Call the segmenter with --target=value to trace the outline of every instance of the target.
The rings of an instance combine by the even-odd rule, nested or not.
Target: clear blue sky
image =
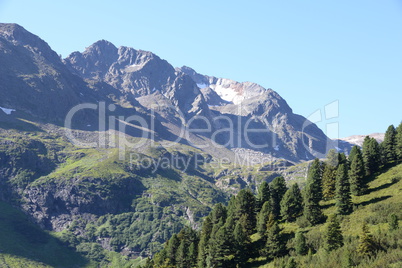
[[[402,99],[402,0],[352,0],[324,1],[320,0],[292,1],[108,1],[14,1],[0,0],[0,21],[17,23],[44,39],[53,49],[64,57],[73,51],[81,51],[99,39],[106,39],[118,46],[122,45],[151,51],[170,62],[174,67],[186,65],[201,73],[243,81],[251,81],[273,89],[286,99],[294,112],[306,116],[334,101],[339,99],[339,117],[319,124],[323,129],[328,122],[339,123],[339,136],[343,137],[355,134],[366,134],[385,131],[389,124],[398,124],[402,119],[401,107]]]

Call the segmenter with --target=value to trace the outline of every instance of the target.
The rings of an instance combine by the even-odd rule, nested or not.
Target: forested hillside
[[[387,130],[384,141],[380,144],[373,138],[366,137],[361,149],[355,145],[347,158],[342,152],[330,151],[324,162],[316,159],[310,167],[305,187],[301,190],[297,183],[287,186],[283,177],[277,177],[269,184],[265,182],[261,184],[256,195],[249,189],[244,189],[231,198],[227,206],[218,203],[211,213],[204,219],[202,227],[199,231],[188,228],[184,228],[167,241],[163,250],[150,259],[144,267],[311,267],[402,267],[402,231],[399,227],[399,221],[402,217],[402,163],[402,124],[396,129],[391,125]]]

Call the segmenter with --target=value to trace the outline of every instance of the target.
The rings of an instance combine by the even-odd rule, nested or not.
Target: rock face
[[[58,55],[42,40],[38,37],[30,33],[20,26],[13,24],[0,24],[0,106],[6,108],[14,109],[18,113],[24,113],[35,116],[49,122],[61,122],[65,117],[69,109],[82,102],[88,100],[88,89],[86,84],[78,77],[72,74],[62,62]]]
[[[140,195],[145,188],[139,180],[134,178],[121,178],[111,181],[96,178],[76,179],[72,178],[71,180],[65,180],[53,181],[37,186],[28,187],[24,192],[24,198],[25,202],[23,206],[24,210],[34,217],[41,226],[49,230],[62,231],[73,219],[82,217],[95,218],[107,214],[117,214],[131,211],[131,201],[130,197]],[[88,188],[83,185],[93,185]]]
[[[319,128],[300,115],[294,114],[284,99],[276,92],[271,89],[266,89],[257,84],[249,82],[240,83],[229,79],[225,79],[202,75],[188,67],[185,66],[177,69],[189,75],[197,84],[201,88],[205,98],[212,109],[224,115],[233,115],[249,119],[253,119],[259,123],[259,127],[269,128],[270,132],[257,138],[259,140],[265,140],[270,146],[260,151],[271,154],[279,158],[289,159],[294,161],[311,159],[315,157],[323,157],[328,150],[334,147],[332,143]],[[251,145],[247,149],[253,149]]]
[[[166,61],[161,59],[153,53],[126,47],[117,48],[108,41],[101,40],[88,47],[83,53],[75,52],[70,55],[64,61],[66,65],[71,71],[76,73],[85,79],[92,80],[99,82],[104,82],[117,89],[123,94],[138,97],[154,94],[161,94],[166,98],[171,101],[171,105],[177,107],[189,118],[195,115],[200,115],[209,116],[209,111],[207,106],[199,89],[192,79],[182,73],[178,72]]]
[[[116,48],[114,45],[107,41],[101,40],[88,47],[83,53],[75,52],[64,60],[69,69],[75,71],[84,78],[88,79],[105,81],[109,84],[126,92],[129,92],[136,97],[150,94],[157,90],[162,91],[166,91],[176,77],[174,68],[169,63],[150,52],[138,50],[127,47]]]
[[[284,158],[294,161],[307,160],[317,157],[322,157],[332,146],[331,142],[319,128],[307,121],[304,117],[294,114],[284,99],[277,93],[271,89],[266,89],[257,84],[249,82],[242,83],[228,79],[202,75],[187,66],[174,69],[170,64],[150,52],[140,51],[125,47],[116,48],[111,43],[102,40],[95,43],[81,53],[75,52],[65,59],[65,63],[71,71],[81,75],[84,79],[107,83],[124,94],[133,96],[145,107],[156,112],[164,120],[176,127],[183,127],[182,122],[173,122],[173,118],[181,115],[170,116],[178,111],[183,114],[186,122],[191,122],[196,117],[202,116],[210,125],[209,131],[204,131],[201,135],[230,149],[239,148],[245,148],[269,154],[274,158]],[[265,129],[259,134],[247,134],[243,126],[250,126],[254,129]],[[160,103],[165,103],[164,112],[160,112]],[[214,148],[204,149],[213,154]],[[193,124],[205,128],[198,119],[198,124]],[[225,134],[222,129],[232,129]],[[203,143],[204,148],[209,147]],[[220,135],[214,134],[221,131]]]

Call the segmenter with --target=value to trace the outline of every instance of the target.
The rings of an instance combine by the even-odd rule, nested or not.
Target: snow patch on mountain
[[[208,85],[204,83],[197,83],[197,85],[200,89],[208,87]]]
[[[245,98],[241,96],[235,90],[229,87],[225,87],[221,85],[215,85],[213,89],[214,89],[217,94],[224,100],[230,102],[237,103],[239,103]]]
[[[14,109],[12,109],[0,107],[1,110],[8,115],[12,114],[10,113],[17,111]]]

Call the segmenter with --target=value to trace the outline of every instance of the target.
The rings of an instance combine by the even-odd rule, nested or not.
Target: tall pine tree
[[[395,161],[396,157],[396,149],[395,151],[396,143],[396,131],[394,126],[390,125],[387,130],[384,137],[384,141],[381,144],[383,156],[385,164],[391,163]]]
[[[257,230],[260,235],[264,235],[264,234],[266,231],[267,227],[267,223],[269,219],[269,216],[272,212],[272,208],[271,203],[270,201],[266,201],[263,205],[261,210],[260,211],[257,216]]]
[[[297,255],[306,255],[308,252],[308,248],[306,243],[306,239],[304,235],[301,231],[298,231],[295,236],[295,251]]]
[[[358,152],[359,150],[361,154],[361,150],[359,146],[355,145],[356,146],[353,146],[350,152],[348,157],[349,163],[352,163],[354,158]]]
[[[180,245],[180,240],[179,240],[177,235],[175,234],[173,234],[173,235],[168,242],[166,250],[166,256],[169,261],[172,265],[175,265],[176,263],[176,252],[177,252]]]
[[[273,226],[268,230],[267,235],[267,239],[266,243],[265,248],[266,255],[270,258],[280,257],[286,254],[286,244],[284,240],[283,235],[280,233],[281,231],[277,222],[275,222]]]
[[[219,203],[215,205],[211,213],[211,218],[212,224],[216,224],[220,221],[222,220],[224,223],[226,220],[227,214],[227,210],[225,206],[221,203]]]
[[[208,253],[208,242],[210,238],[210,236],[212,232],[213,227],[210,215],[208,215],[204,220],[202,224],[202,227],[200,237],[200,241],[198,245],[197,267],[201,268],[206,267],[206,260]]]
[[[286,183],[283,177],[277,177],[271,182],[270,186],[271,194],[271,199],[272,213],[275,217],[275,219],[279,219],[280,215],[280,203],[284,195],[287,190]]]
[[[265,181],[261,183],[258,189],[257,204],[257,212],[260,210],[265,202],[270,200],[270,196],[271,196],[269,184]]]
[[[239,191],[236,197],[235,206],[235,215],[234,219],[238,220],[243,217],[242,223],[245,232],[248,236],[254,233],[256,226],[255,203],[255,197],[253,193],[252,193],[250,189],[243,189]]]
[[[290,222],[294,221],[297,217],[301,216],[301,215],[303,211],[303,200],[299,187],[297,183],[295,183],[287,190],[281,201],[281,216],[283,220]]]
[[[182,239],[178,248],[176,256],[176,267],[181,268],[185,268],[190,267],[190,263],[188,251],[188,246],[185,240],[183,239]]]
[[[337,170],[336,185],[336,205],[338,209],[338,213],[344,215],[350,213],[352,210],[352,205],[350,191],[350,187],[347,169],[345,165],[346,164],[340,164]]]
[[[210,239],[209,244],[209,255],[206,261],[207,267],[229,267],[233,266],[233,256],[235,252],[234,241],[233,234],[227,231],[226,227],[222,226],[216,233],[216,235]]]
[[[402,161],[402,123],[400,123],[396,130],[395,145],[395,152],[397,160],[400,162]]]
[[[196,267],[197,261],[197,254],[198,256],[197,248],[197,244],[196,242],[192,242],[189,247],[188,252],[188,258],[189,266],[192,267]]]
[[[326,159],[327,157],[326,163],[331,166],[336,167],[339,165],[339,153],[334,149],[330,149],[327,154]]]
[[[366,136],[363,143],[363,160],[364,162],[366,175],[369,176],[377,172],[380,166],[381,162],[380,150],[378,142],[373,138]]]
[[[321,165],[318,159],[315,159],[310,168],[308,174],[306,185],[304,189],[304,215],[307,220],[310,224],[314,225],[321,222],[324,218],[321,208],[319,204],[322,196],[321,177]]]
[[[324,240],[325,244],[324,248],[328,251],[331,251],[343,246],[343,237],[339,222],[336,216],[337,215],[332,214],[329,218],[324,235]]]
[[[355,147],[357,148],[351,164],[349,172],[350,184],[350,188],[351,194],[358,196],[363,194],[367,188],[365,182],[365,173],[363,159],[362,154],[359,148]]]
[[[189,247],[190,249],[191,244],[198,244],[198,239],[197,234],[192,228],[186,227],[181,230],[177,236],[180,242],[180,244],[177,250],[176,255],[176,266],[182,268],[190,267],[195,265],[196,252],[194,247],[192,252],[189,252]],[[195,245],[192,246],[195,247]]]
[[[249,237],[244,231],[242,225],[238,222],[235,227],[234,232],[235,252],[235,260],[234,258],[235,263],[240,265],[246,261],[248,257],[247,254],[248,253],[247,248],[249,241]]]
[[[359,242],[358,246],[356,250],[359,255],[364,256],[370,257],[374,255],[376,251],[377,247],[373,239],[371,234],[370,234],[367,226],[365,222],[363,222],[362,231],[359,237]]]
[[[337,166],[333,166],[327,163],[326,162],[324,169],[322,179],[322,189],[323,199],[325,200],[329,200],[333,199],[335,195],[335,191],[336,175]]]
[[[325,200],[329,200],[333,199],[335,195],[336,173],[337,167],[338,167],[340,163],[344,163],[346,162],[344,154],[339,154],[336,150],[332,149],[327,153],[327,158],[324,164],[323,172],[322,177],[322,191],[323,199]]]

